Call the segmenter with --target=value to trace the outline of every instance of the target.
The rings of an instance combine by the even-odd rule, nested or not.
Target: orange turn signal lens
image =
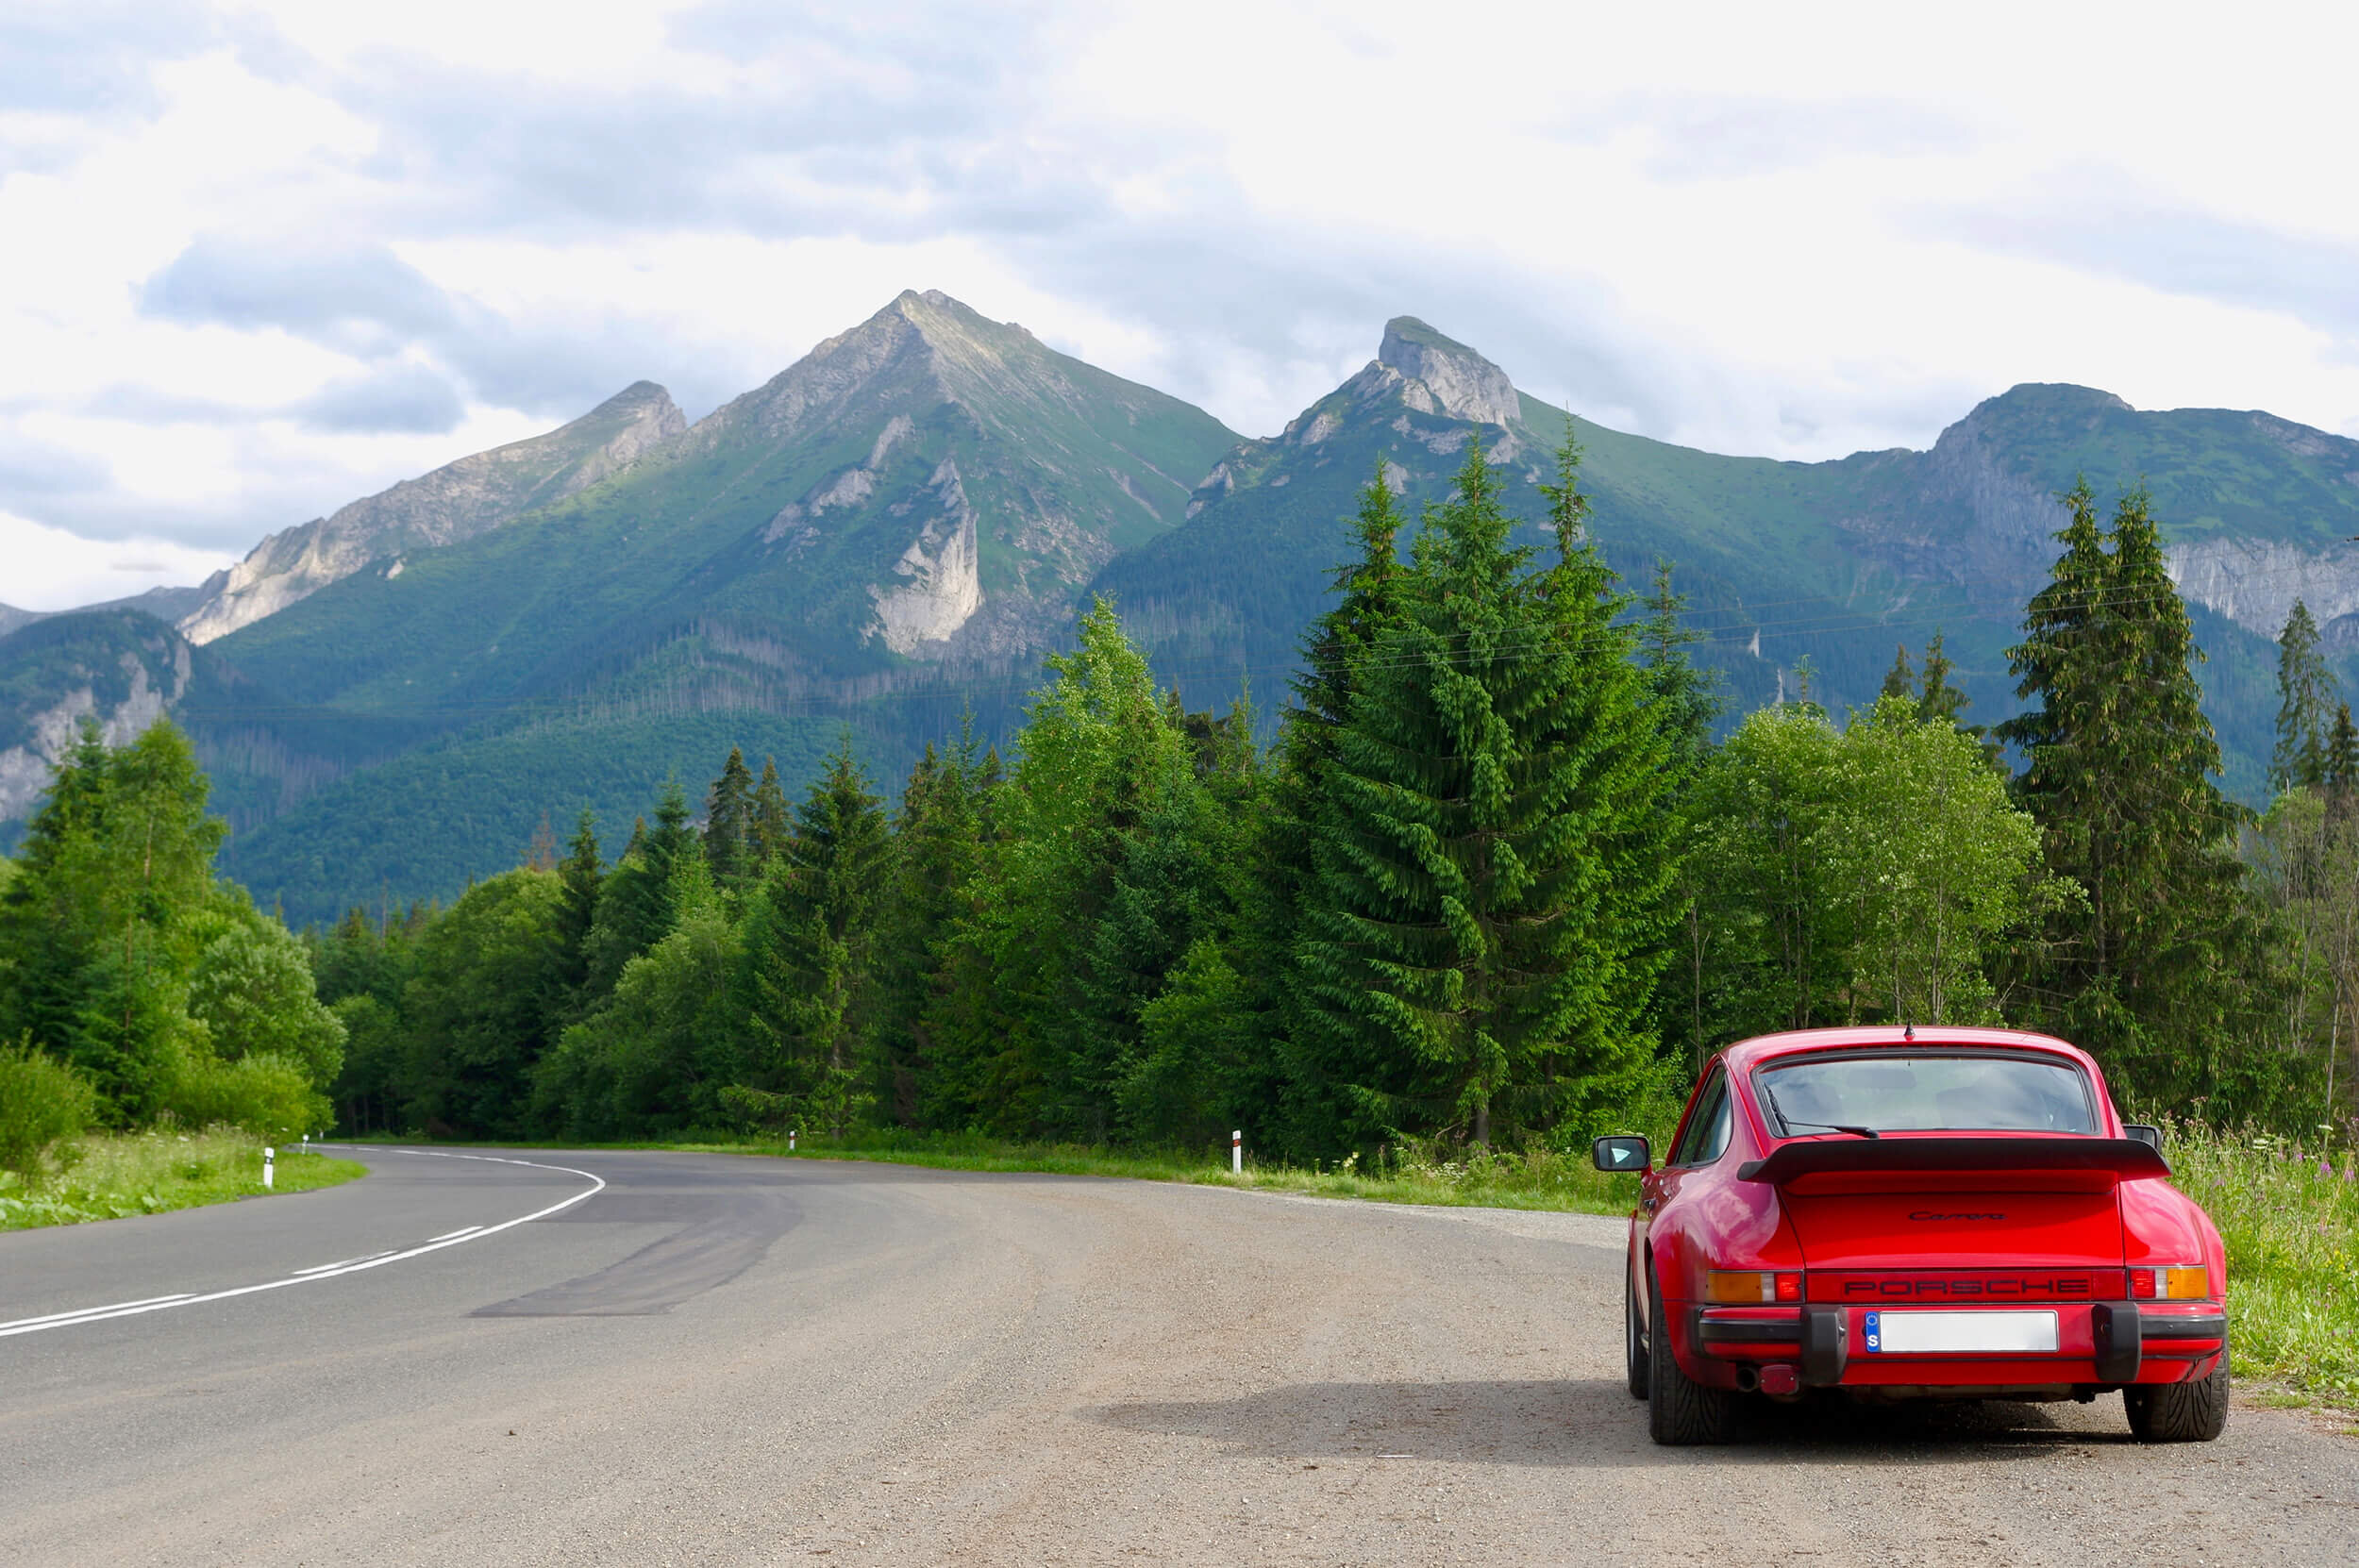
[[[1707,1272],[1705,1278],[1705,1299],[1713,1303],[1734,1304],[1754,1304],[1801,1301],[1802,1280],[1799,1272],[1781,1271],[1715,1271]]]
[[[2178,1300],[2207,1300],[2211,1294],[2208,1267],[2200,1265],[2133,1268],[2129,1271],[2130,1294],[2135,1299]]]

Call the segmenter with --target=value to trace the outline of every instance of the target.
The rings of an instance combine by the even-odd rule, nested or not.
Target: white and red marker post
[[[1232,1130],[1232,1174],[1242,1174],[1242,1129]]]

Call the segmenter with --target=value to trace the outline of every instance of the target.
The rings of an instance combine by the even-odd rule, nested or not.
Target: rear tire
[[[1666,1308],[1658,1276],[1652,1280],[1648,1362],[1648,1391],[1650,1438],[1662,1445],[1715,1444],[1729,1442],[1734,1426],[1736,1396],[1732,1392],[1706,1387],[1688,1377],[1677,1363],[1666,1329]]]
[[[1642,1328],[1634,1284],[1626,1278],[1626,1366],[1628,1390],[1632,1398],[1643,1401],[1649,1398],[1649,1344]]]
[[[2187,1443],[2215,1441],[2221,1435],[2228,1422],[2231,1378],[2228,1356],[2224,1348],[2213,1373],[2201,1381],[2157,1385],[2131,1385],[2122,1390],[2125,1406],[2133,1435],[2143,1443]]]

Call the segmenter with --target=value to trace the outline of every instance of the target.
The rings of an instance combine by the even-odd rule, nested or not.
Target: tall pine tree
[[[1915,701],[1918,691],[1916,674],[1911,666],[1907,648],[1904,643],[1897,647],[1895,660],[1883,678],[1880,692],[1880,698],[1899,697]]]
[[[2028,710],[1999,728],[2028,758],[2019,795],[2043,830],[2049,866],[2079,882],[2086,901],[2056,915],[2029,978],[2039,1006],[2064,1031],[2108,1057],[2144,1095],[2167,1102],[2210,1091],[2245,1002],[2233,976],[2234,956],[2250,937],[2238,925],[2240,870],[2233,841],[2241,814],[2214,783],[2220,755],[2192,668],[2199,659],[2185,608],[2170,579],[2147,495],[2141,489],[2120,500],[2109,533],[2099,528],[2093,496],[2084,479],[2064,497],[2069,514],[2050,584],[2032,600],[2023,642],[2009,652]]]
[[[982,783],[977,744],[969,719],[957,744],[942,755],[929,743],[913,767],[895,816],[888,866],[877,913],[873,968],[878,1103],[882,1115],[908,1126],[927,1121],[926,1089],[933,1069],[933,1043],[927,1014],[943,994],[946,949],[959,916],[971,898],[984,852]]]
[[[606,873],[595,830],[594,814],[586,807],[581,812],[565,859],[557,867],[563,890],[557,926],[559,996],[553,999],[548,1032],[552,1038],[568,1023],[578,1017],[590,971],[590,938]]]
[[[745,924],[743,962],[756,1055],[752,1087],[793,1096],[809,1122],[840,1131],[865,1109],[862,1047],[875,906],[885,869],[888,823],[850,749],[848,735],[796,810],[794,836],[771,867]]]
[[[765,757],[764,767],[753,794],[749,832],[750,862],[745,869],[748,876],[760,876],[773,857],[783,851],[792,833],[790,811],[773,758]]]
[[[2327,747],[2324,777],[2331,812],[2337,821],[2348,820],[2355,803],[2359,803],[2359,727],[2354,726],[2349,702],[2339,702]]]
[[[1461,1136],[1477,1144],[1542,1127],[1648,1056],[1643,1016],[1663,953],[1671,857],[1652,808],[1668,747],[1654,726],[1612,576],[1586,538],[1576,448],[1567,443],[1550,496],[1559,562],[1533,571],[1529,550],[1509,544],[1511,524],[1479,440],[1458,475],[1456,495],[1430,514],[1404,580],[1399,625],[1375,639],[1318,807],[1318,882],[1299,950],[1318,1029],[1340,1042],[1362,1041],[1354,1143],[1394,1128]]]
[[[2281,700],[2276,722],[2276,740],[2269,775],[2272,790],[2279,792],[2294,787],[2319,788],[2326,782],[2328,741],[2333,710],[2339,699],[2336,684],[2322,653],[2318,629],[2304,601],[2296,598],[2280,637],[2279,692]]]
[[[757,845],[755,785],[739,747],[732,743],[721,773],[708,788],[704,852],[716,882],[730,889],[761,870]]]
[[[1313,841],[1341,731],[1349,717],[1372,646],[1397,620],[1402,575],[1397,544],[1403,524],[1383,459],[1380,459],[1352,522],[1353,555],[1330,575],[1334,602],[1311,626],[1274,753],[1269,809],[1259,818],[1258,884],[1246,913],[1238,959],[1245,991],[1268,1050],[1284,1060],[1280,1142],[1291,1148],[1326,1151],[1338,1126],[1355,1119],[1350,1088],[1367,1077],[1356,1031],[1323,1022],[1312,974],[1302,972],[1296,944],[1305,903],[1317,877]]]

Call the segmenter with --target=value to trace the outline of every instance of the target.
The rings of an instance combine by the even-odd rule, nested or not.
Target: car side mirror
[[[2150,1125],[2127,1124],[2123,1128],[2125,1138],[2142,1143],[2161,1153],[2163,1145],[2163,1134],[2159,1126]]]
[[[1593,1161],[1599,1171],[1618,1174],[1644,1174],[1650,1169],[1650,1146],[1644,1136],[1623,1135],[1598,1138],[1593,1144]]]

